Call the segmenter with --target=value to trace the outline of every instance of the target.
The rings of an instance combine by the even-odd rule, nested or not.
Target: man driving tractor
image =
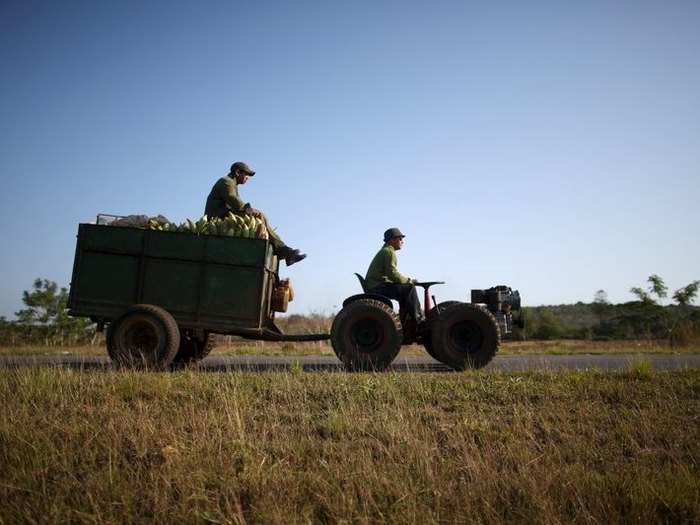
[[[416,280],[403,275],[398,271],[396,251],[400,250],[404,243],[404,236],[398,228],[390,228],[384,232],[384,245],[374,257],[371,262],[365,278],[367,292],[382,295],[399,301],[401,322],[408,321],[415,326],[422,318],[422,312],[415,286]]]
[[[246,163],[238,161],[231,165],[230,172],[215,183],[206,201],[205,214],[209,217],[226,217],[229,212],[239,215],[248,214],[262,219],[265,223],[274,252],[277,256],[285,259],[287,267],[307,257],[297,249],[293,249],[287,246],[273,229],[269,225],[267,218],[261,211],[251,207],[250,203],[244,203],[238,193],[238,184],[245,184],[248,178],[254,176],[255,172]]]

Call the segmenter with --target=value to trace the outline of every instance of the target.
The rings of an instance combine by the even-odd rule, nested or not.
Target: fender
[[[377,300],[382,302],[388,306],[393,309],[394,308],[391,299],[385,296],[378,294],[368,293],[364,293],[351,296],[345,299],[342,304],[343,308],[349,304],[355,301],[363,299],[370,299]]]

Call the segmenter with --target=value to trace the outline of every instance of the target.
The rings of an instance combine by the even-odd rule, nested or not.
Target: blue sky
[[[249,162],[259,173],[242,190],[242,197],[264,211],[288,243],[309,253],[308,259],[280,273],[293,280],[297,294],[291,312],[331,312],[359,287],[352,272],[364,273],[387,227],[398,226],[408,235],[398,263],[402,273],[426,280],[446,280],[435,292],[439,300],[468,298],[469,290],[504,283],[520,289],[528,305],[589,301],[600,287],[616,302],[630,300],[629,288],[658,272],[673,290],[700,277],[698,230],[700,223],[700,2],[539,2],[44,2],[3,0],[0,4],[0,219],[4,240],[0,254],[0,315],[11,317],[36,276],[69,284],[78,222],[92,221],[98,212],[163,214],[175,221],[201,216],[209,189],[235,159]]]

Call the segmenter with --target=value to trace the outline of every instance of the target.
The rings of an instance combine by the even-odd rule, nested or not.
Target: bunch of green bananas
[[[173,223],[163,222],[153,219],[149,220],[148,225],[148,229],[163,231],[179,232],[188,233],[196,235],[211,235],[268,239],[269,235],[264,222],[261,218],[248,215],[236,215],[230,213],[224,218],[219,218],[215,217],[209,218],[205,215],[196,221],[188,219],[179,225]]]

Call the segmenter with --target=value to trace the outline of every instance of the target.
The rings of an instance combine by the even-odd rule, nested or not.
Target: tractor
[[[401,317],[395,310],[391,299],[367,290],[364,278],[356,274],[364,293],[354,295],[344,300],[341,310],[334,319],[331,330],[331,344],[337,356],[349,371],[380,371],[386,369],[396,357],[402,345],[421,344],[433,358],[455,370],[483,367],[491,361],[498,350],[502,339],[512,334],[514,325],[522,326],[523,322],[519,292],[503,285],[482,289],[471,290],[471,302],[446,301],[432,305],[436,302],[429,292],[430,287],[445,283],[441,281],[416,282],[414,286],[423,288],[424,302],[424,317],[418,321],[416,326],[406,330],[412,321]],[[520,310],[519,317],[515,320],[512,314]]]
[[[502,337],[511,334],[514,322],[512,312],[520,309],[520,294],[505,285],[471,292],[471,303],[448,301],[432,306],[429,288],[442,282],[416,282],[424,291],[424,319],[414,327],[395,311],[391,299],[368,291],[362,277],[358,275],[364,293],[348,297],[333,322],[330,334],[285,334],[275,325],[275,312],[285,312],[293,294],[290,281],[279,279],[279,261],[267,239],[192,234],[114,225],[114,221],[125,217],[99,214],[95,224],[79,224],[68,308],[70,315],[90,318],[101,330],[107,326],[107,351],[116,365],[162,369],[196,362],[204,358],[212,348],[211,334],[223,334],[268,341],[317,341],[330,339],[335,352],[348,370],[385,370],[394,359],[403,345],[421,343],[432,357],[456,370],[484,367],[495,355]]]

